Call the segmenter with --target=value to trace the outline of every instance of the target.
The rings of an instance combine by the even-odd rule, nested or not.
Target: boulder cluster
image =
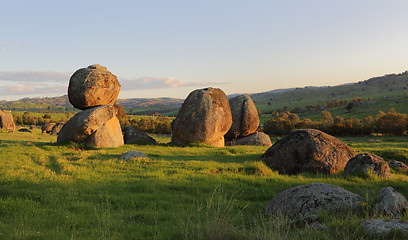
[[[334,214],[345,213],[359,209],[365,206],[364,199],[360,196],[338,186],[324,183],[311,183],[313,184],[300,185],[286,190],[278,194],[268,202],[265,208],[265,213],[276,216],[285,216],[289,217],[295,221],[310,222],[308,223],[318,222],[320,217],[323,212],[333,215]],[[387,236],[396,232],[400,232],[408,237],[408,221],[398,219],[408,211],[408,201],[403,195],[391,187],[384,187],[378,193],[376,203],[369,209],[373,209],[373,214],[376,214],[387,217],[391,217],[391,219],[366,219],[360,222],[361,227],[368,235]],[[320,229],[327,229],[327,227],[321,225]]]
[[[197,89],[190,93],[183,103],[173,124],[172,131],[172,143],[178,145],[193,143],[203,143],[209,145],[220,147],[227,145],[239,144],[246,145],[261,145],[268,146],[272,145],[269,137],[256,133],[259,126],[259,118],[257,110],[251,98],[247,95],[240,95],[228,101],[226,94],[221,89],[213,88]]]
[[[263,161],[272,169],[277,171],[282,174],[298,174],[303,172],[307,172],[321,174],[336,174],[343,171],[345,175],[358,175],[362,176],[375,175],[381,178],[390,179],[390,164],[395,167],[403,171],[407,168],[405,164],[398,162],[387,163],[384,159],[373,154],[365,153],[356,154],[351,148],[336,138],[319,130],[313,129],[300,129],[295,131],[278,141],[265,152],[262,156]]]
[[[68,97],[71,104],[77,109],[84,110],[73,117],[64,125],[58,134],[57,142],[64,142],[71,141],[97,147],[117,147],[124,144],[123,136],[118,118],[116,116],[117,110],[113,105],[117,99],[121,86],[118,81],[116,76],[111,73],[104,67],[96,64],[78,70],[71,76],[68,89]]]

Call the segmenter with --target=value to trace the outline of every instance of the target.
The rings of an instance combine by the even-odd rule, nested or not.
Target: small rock
[[[365,219],[367,220],[363,220],[360,224],[362,228],[367,234],[379,236],[385,236],[394,233],[395,231],[399,231],[402,235],[408,236],[408,221],[406,221],[398,219]]]
[[[399,171],[406,172],[408,173],[408,166],[405,164],[399,161],[392,161],[388,162],[389,167],[395,170]]]
[[[328,227],[324,225],[318,223],[314,223],[310,225],[309,229],[313,230],[324,231],[328,230]]]
[[[131,126],[129,126],[124,129],[124,143],[127,144],[132,144],[140,142],[155,143],[157,143],[155,139],[154,139],[144,132],[135,128]]]
[[[58,134],[62,128],[64,126],[65,122],[59,122],[59,123],[53,126],[51,132],[52,135],[58,135]]]
[[[50,123],[52,122],[44,124],[41,128],[42,132],[43,133],[51,133],[53,128],[56,124],[57,123]]]
[[[374,207],[375,211],[380,214],[382,214],[388,216],[396,216],[403,215],[406,210],[407,212],[408,208],[408,202],[406,198],[400,193],[391,187],[383,187],[378,193],[377,198],[377,202]]]
[[[344,169],[344,174],[352,174],[363,175],[368,173],[372,173],[377,175],[383,178],[391,178],[390,169],[386,161],[380,157],[376,155],[367,153],[360,153],[348,161]]]
[[[265,146],[269,147],[272,146],[272,143],[269,136],[266,134],[262,132],[257,132],[259,133],[254,133],[242,138],[239,138],[235,140],[226,140],[225,143],[226,146],[243,145],[261,146]]]
[[[16,131],[21,132],[25,132],[30,133],[32,132],[28,129],[26,128],[22,128]]]
[[[127,152],[123,154],[118,158],[124,160],[129,160],[135,158],[147,158],[147,157],[143,152],[135,151],[131,151]]]

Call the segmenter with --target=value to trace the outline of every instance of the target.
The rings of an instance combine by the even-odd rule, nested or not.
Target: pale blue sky
[[[408,22],[408,0],[327,0],[211,1],[119,1],[42,1],[0,1],[0,99],[17,99],[28,96],[56,96],[65,94],[70,75],[78,69],[96,63],[107,67],[122,83],[121,98],[153,97],[173,97],[184,98],[194,89],[210,86],[222,88],[227,94],[238,93],[252,93],[281,88],[334,85],[365,80],[371,77],[408,70],[408,32],[406,26]]]

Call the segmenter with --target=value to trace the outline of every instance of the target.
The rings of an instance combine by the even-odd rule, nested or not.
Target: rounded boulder
[[[385,160],[378,156],[373,154],[365,153],[360,153],[349,160],[346,165],[344,169],[344,174],[354,175],[358,175],[373,174],[377,175],[382,178],[391,178],[390,169],[389,165]]]
[[[225,136],[225,138],[229,140],[233,139],[240,138],[247,136],[256,132],[260,124],[258,112],[254,103],[250,97],[250,96],[246,95],[240,95],[229,100],[231,110],[232,118],[232,125],[231,127]]]
[[[68,89],[68,97],[71,104],[76,108],[83,110],[97,106],[108,104],[113,105],[117,99],[121,86],[118,81],[116,76],[109,72],[106,67],[97,64],[84,68],[78,70],[71,76]]]
[[[224,147],[224,136],[230,128],[232,123],[231,111],[227,97],[221,89],[213,88],[206,88],[192,91],[183,103],[178,113],[173,125],[172,139],[172,143],[179,145],[191,143],[202,143],[219,147]]]
[[[301,185],[286,190],[280,193],[267,203],[265,210],[268,214],[280,216],[282,215],[303,220],[317,220],[321,211],[330,212],[348,211],[356,208],[360,206],[359,202],[363,200],[361,197],[353,193],[338,186],[322,183],[313,183],[311,184]]]
[[[123,145],[123,136],[119,121],[116,116],[116,108],[112,105],[101,105],[103,106],[96,107],[82,111],[74,116],[67,122],[63,126],[58,134],[57,141],[59,143],[71,141],[97,147],[117,147]]]
[[[304,172],[331,174],[335,174],[343,170],[346,164],[350,158],[355,156],[355,152],[349,147],[336,138],[319,130],[313,129],[299,129],[278,141],[267,150],[262,156],[263,160],[271,169],[279,171],[282,174],[296,174]]]

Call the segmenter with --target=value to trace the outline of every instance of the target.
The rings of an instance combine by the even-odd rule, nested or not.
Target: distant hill
[[[397,74],[390,74],[378,77],[374,77],[367,80],[363,81],[335,86],[323,86],[319,87],[311,86],[299,88],[278,89],[260,93],[250,94],[256,105],[261,111],[266,119],[272,111],[278,111],[286,110],[298,113],[301,118],[309,117],[313,119],[319,117],[321,110],[327,110],[331,112],[333,116],[340,115],[347,117],[357,117],[362,118],[369,114],[374,116],[379,110],[386,111],[392,107],[402,113],[408,113],[408,71]],[[158,113],[167,116],[172,116],[176,115],[184,99],[168,98],[133,98],[131,99],[118,99],[117,103],[123,105],[128,114],[143,115],[150,115]],[[74,111],[74,109],[68,100],[67,94],[63,96],[50,98],[25,98],[15,101],[0,101],[0,109],[35,111]],[[344,105],[330,107],[330,103],[334,101],[348,101],[356,97],[363,99],[370,99],[370,101],[366,101],[356,104],[354,108],[350,110],[346,110]],[[240,94],[232,94],[227,97],[231,98]]]
[[[315,87],[294,88],[287,91],[277,92],[272,91],[268,92],[253,94],[251,96],[257,106],[264,113],[270,112],[276,110],[287,110],[302,109],[310,105],[322,105],[325,103],[330,102],[336,99],[345,100],[350,100],[354,97],[378,99],[391,98],[406,95],[408,86],[408,71],[398,74],[390,74],[380,77],[376,77],[363,81],[335,86]]]

